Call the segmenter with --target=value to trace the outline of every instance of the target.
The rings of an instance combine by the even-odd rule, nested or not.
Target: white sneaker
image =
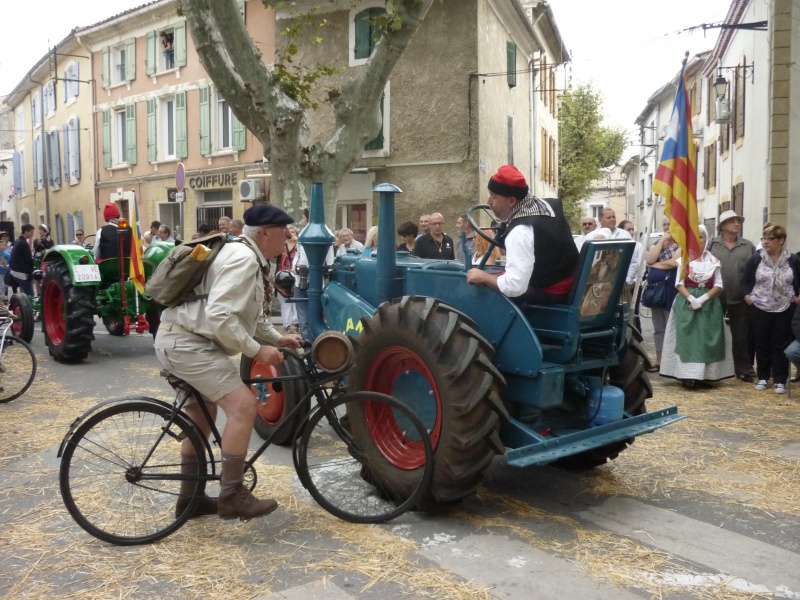
[[[779,394],[783,394],[787,393],[786,385],[782,384],[775,384],[775,393]]]
[[[768,386],[768,382],[765,380],[760,380],[756,383],[755,388],[756,390],[761,391],[766,390]]]

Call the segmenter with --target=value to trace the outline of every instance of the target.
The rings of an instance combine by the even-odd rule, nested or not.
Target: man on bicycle
[[[202,281],[193,291],[202,298],[164,310],[154,345],[158,359],[168,371],[194,387],[208,404],[212,417],[216,417],[216,407],[220,405],[228,417],[222,435],[222,458],[220,500],[202,497],[195,514],[217,514],[224,519],[249,519],[269,514],[277,508],[277,502],[272,498],[258,499],[243,485],[245,456],[257,411],[257,401],[250,388],[242,383],[237,367],[230,357],[241,353],[267,365],[278,365],[284,358],[276,346],[300,348],[300,338],[296,335],[280,335],[268,321],[272,289],[267,276],[269,268],[268,260],[282,254],[285,240],[284,228],[294,220],[282,210],[272,205],[260,204],[245,210],[243,232],[239,241],[226,244],[209,267]],[[197,459],[187,439],[182,446],[182,473],[197,475]],[[187,480],[182,482],[176,513],[182,512],[191,500],[197,482]],[[211,431],[199,406],[194,404],[186,406],[186,412],[208,437]],[[272,345],[261,345],[255,338],[255,334]]]

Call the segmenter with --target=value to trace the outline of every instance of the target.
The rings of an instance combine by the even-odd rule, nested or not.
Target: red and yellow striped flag
[[[131,280],[140,294],[144,294],[145,288],[145,279],[143,259],[143,249],[139,224],[138,201],[134,196],[132,220],[133,220],[131,229],[132,233],[132,245],[130,259],[130,266],[129,271]]]
[[[683,63],[673,109],[666,133],[666,138],[660,161],[652,187],[653,192],[666,199],[664,213],[670,220],[670,234],[682,250],[681,271],[679,279],[684,278],[687,273],[688,263],[699,256],[702,250],[699,243],[699,221],[696,197],[696,155],[692,129],[690,101],[686,88],[685,71],[689,56],[688,51]]]

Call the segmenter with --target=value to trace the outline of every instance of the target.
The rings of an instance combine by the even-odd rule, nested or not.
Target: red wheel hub
[[[21,336],[23,324],[22,321],[22,313],[21,308],[19,304],[15,304],[12,309],[12,313],[16,318],[12,324],[12,331],[17,337]]]
[[[48,281],[44,288],[42,300],[42,309],[44,322],[48,337],[51,343],[57,346],[63,342],[66,330],[64,319],[64,300],[61,290],[57,284],[52,281]]]
[[[280,391],[275,391],[273,384],[269,383],[267,385],[269,397],[265,405],[259,402],[258,409],[258,416],[265,422],[270,425],[277,425],[280,421],[284,413],[285,399],[283,388],[283,383],[278,384]],[[280,376],[275,366],[259,363],[254,361],[250,369],[250,378],[271,378]],[[254,383],[251,388],[254,394],[258,393]]]
[[[432,445],[435,451],[441,432],[441,398],[433,375],[424,362],[416,353],[402,346],[391,346],[381,350],[372,359],[365,378],[365,390],[396,396],[407,405],[425,424],[430,419],[435,420],[429,432]],[[384,457],[397,467],[410,470],[422,466],[425,461],[424,447],[421,441],[409,438],[391,407],[381,403],[367,402],[365,407],[367,426],[374,442]],[[404,393],[397,395],[393,394],[400,386]]]

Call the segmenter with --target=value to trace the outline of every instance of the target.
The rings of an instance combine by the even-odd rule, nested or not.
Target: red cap
[[[103,213],[104,219],[109,222],[112,219],[120,217],[120,213],[116,203],[110,202],[105,205]]]
[[[527,196],[529,188],[524,176],[514,165],[503,165],[498,169],[497,173],[490,178],[488,185],[489,191],[498,195],[508,197],[513,197],[522,200]]]

